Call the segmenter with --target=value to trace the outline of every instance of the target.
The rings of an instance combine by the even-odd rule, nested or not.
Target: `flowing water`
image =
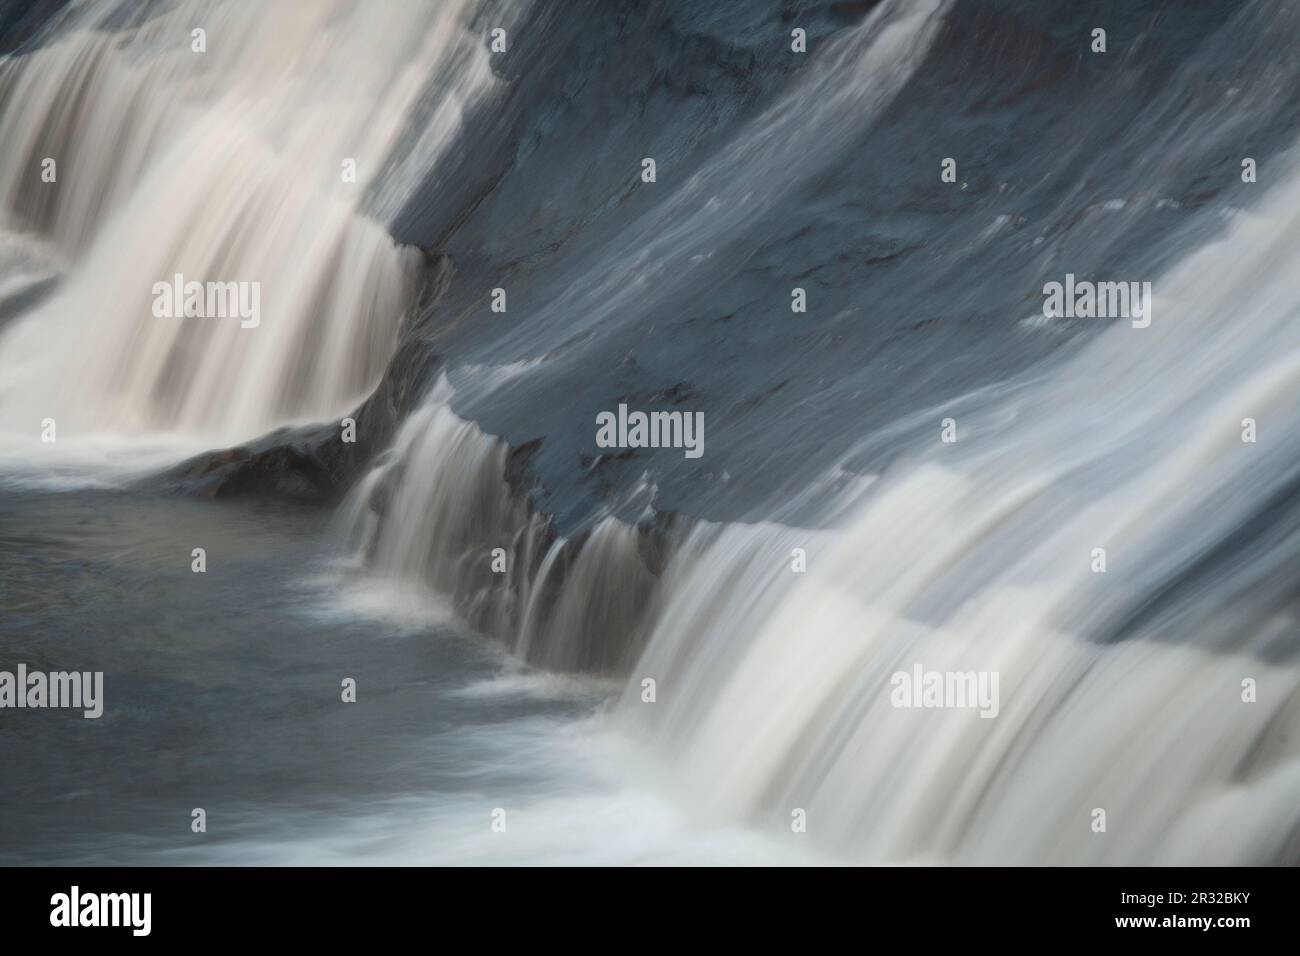
[[[879,3],[854,23],[818,23],[807,64],[729,101],[739,71],[721,71],[700,108],[693,55],[762,63],[763,29],[696,7],[672,8],[658,36],[520,3],[72,3],[0,68],[0,663],[106,672],[103,719],[1,711],[0,858],[27,862],[620,863],[1300,863],[1300,651],[1293,583],[1300,560],[1300,384],[1300,154],[1291,106],[1300,15],[1285,3],[1257,0],[1163,28],[1159,17],[1133,25],[1145,46],[1105,81],[1142,84],[1122,137],[1075,103],[1031,4],[929,0]],[[151,469],[294,422],[336,422],[375,389],[395,353],[436,349],[443,362],[383,449],[331,511],[272,501],[166,497],[131,481]],[[887,198],[920,160],[905,148],[961,114],[974,141],[992,127],[1029,156],[972,182],[969,209]],[[593,412],[628,398],[709,409],[705,459],[592,455]],[[1153,282],[1151,325],[1042,320],[1037,291],[1061,266]],[[173,274],[262,284],[263,323],[155,318],[148,292]],[[619,77],[654,65],[585,58],[629,37],[663,51],[683,92],[670,121],[644,91],[645,114],[680,134],[667,145],[623,115]],[[890,678],[914,668],[999,675],[997,715],[894,707]],[[1243,139],[1261,154],[1261,182],[1229,195],[1187,168]],[[638,165],[653,148],[667,184],[649,200],[620,186],[589,202],[608,164]],[[989,100],[979,81],[956,93],[946,69],[998,41],[991,71],[1021,58]],[[392,237],[430,240],[456,264],[448,288],[425,304],[427,254]],[[834,306],[790,333],[789,287],[801,282]],[[493,68],[488,32],[501,24],[524,58]],[[510,312],[495,317],[483,303],[495,282],[510,286]],[[1092,148],[1060,146],[1062,111]],[[58,155],[58,189],[38,183],[46,155]],[[1064,86],[1035,100],[1035,69]],[[206,808],[210,832],[190,833],[192,808]],[[207,550],[206,574],[189,569],[194,547]],[[960,440],[936,439],[950,415]]]
[[[468,33],[469,3],[387,2],[380,11],[358,2],[145,5],[126,2],[75,5],[44,47],[6,62],[0,82],[6,162],[0,173],[0,204],[5,232],[49,244],[62,277],[55,292],[5,336],[2,414],[15,446],[44,418],[54,418],[69,445],[94,436],[163,433],[214,443],[246,438],[286,420],[319,418],[345,411],[373,387],[391,354],[419,280],[421,253],[394,243],[384,223],[455,135],[459,103],[485,95],[494,84],[483,52]],[[229,321],[159,321],[151,307],[154,284],[178,274],[192,280],[258,283],[265,327],[246,328]],[[407,128],[434,83],[449,84],[424,120],[429,126],[413,138]],[[46,156],[57,156],[62,183],[32,185],[32,173]],[[206,30],[206,51],[194,52],[191,32]]]

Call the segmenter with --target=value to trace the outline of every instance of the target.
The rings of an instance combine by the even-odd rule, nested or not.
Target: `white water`
[[[549,535],[549,517],[531,512],[506,479],[509,446],[455,415],[449,406],[454,392],[442,378],[425,403],[405,420],[391,448],[346,499],[337,520],[337,534],[349,554],[346,604],[356,611],[383,605],[381,616],[403,620],[445,621],[452,617],[467,626],[502,639],[521,660],[557,667],[621,671],[655,581],[638,546],[639,532],[610,517],[594,520],[581,538]]]
[[[1177,600],[1125,629],[1122,622],[1154,601],[1293,481],[1300,444],[1293,413],[1300,401],[1300,279],[1290,264],[1300,243],[1300,169],[1228,232],[1156,282],[1155,322],[1149,330],[1117,325],[1042,384],[959,422],[959,444],[935,447],[883,477],[856,516],[829,542],[803,541],[797,532],[731,527],[700,553],[685,551],[670,579],[675,591],[628,689],[623,715],[662,748],[701,817],[787,826],[792,808],[807,810],[811,839],[850,860],[895,863],[1261,863],[1288,859],[1300,824],[1300,663],[1289,596],[1300,545],[1292,535],[1216,566]],[[999,673],[1001,714],[985,720],[969,710],[914,710],[890,706],[891,675],[920,663],[926,670]],[[658,680],[658,704],[639,703],[641,677]],[[809,549],[808,574],[790,573],[790,550]],[[1241,442],[1242,418],[1259,422],[1259,443]],[[1095,547],[1107,549],[1107,573],[1090,569]],[[1244,678],[1258,682],[1258,702],[1242,702]],[[1107,833],[1091,830],[1096,807],[1107,811]]]
[[[958,445],[934,445],[827,507],[836,529],[819,533],[773,525],[699,526],[673,558],[651,602],[649,641],[611,721],[647,752],[635,787],[606,801],[566,797],[548,808],[547,841],[585,815],[649,814],[670,805],[680,817],[657,838],[675,860],[692,858],[676,841],[684,833],[729,833],[747,825],[760,859],[794,859],[795,849],[853,862],[1184,864],[1293,862],[1300,819],[1300,663],[1289,596],[1300,543],[1286,533],[1233,559],[1215,551],[1239,538],[1248,521],[1293,482],[1300,438],[1291,419],[1300,396],[1300,281],[1289,264],[1300,244],[1300,170],[1293,168],[1253,211],[1239,215],[1224,235],[1157,279],[1153,327],[1116,326],[1043,380],[974,396],[962,406]],[[446,538],[404,524],[422,514],[456,515],[461,530],[474,519],[453,507],[447,470],[482,459],[491,442],[435,403],[424,413],[443,423],[407,448],[432,457],[401,489],[411,510],[390,512],[372,542],[388,569],[437,581],[448,560],[487,560],[462,534],[460,550],[429,556]],[[554,596],[559,637],[532,607],[566,552],[559,542],[538,559],[535,577],[519,583],[522,611],[497,631],[522,657],[587,626],[573,609],[594,607],[628,585],[635,535],[611,521],[569,563],[609,572],[563,575]],[[911,710],[892,707],[890,677],[917,664],[931,671],[993,671],[1000,676],[999,714],[987,720],[968,710]],[[603,628],[608,640],[629,641],[644,623],[624,608],[622,628]],[[506,860],[559,852],[546,842],[504,850]],[[806,841],[789,844],[791,810],[807,812]],[[1241,442],[1242,418],[1259,422],[1259,443]],[[808,573],[790,571],[795,547],[808,553]],[[1107,549],[1107,573],[1090,569],[1096,546]],[[642,703],[642,679],[656,680],[656,703]],[[503,448],[485,468],[495,482],[505,464]],[[1241,700],[1246,677],[1257,683],[1258,701]],[[496,849],[477,844],[461,848],[469,859]],[[1106,833],[1092,830],[1097,808],[1106,812]],[[1210,562],[1206,577],[1188,577],[1201,560]],[[479,451],[447,454],[462,439]]]
[[[403,424],[390,450],[348,496],[337,522],[347,550],[364,557],[366,579],[356,600],[368,602],[367,593],[379,588],[392,614],[395,606],[407,618],[416,617],[434,598],[460,602],[465,618],[498,633],[512,617],[515,594],[528,583],[516,580],[519,563],[527,564],[531,542],[539,529],[521,505],[514,501],[504,477],[508,447],[453,414],[447,404],[452,392],[443,380],[435,388],[427,404],[413,412]],[[511,559],[507,574],[495,575],[491,569],[492,549],[510,549]],[[517,546],[521,549],[520,562],[513,555]]]
[[[808,811],[807,845],[856,862],[1271,862],[1300,826],[1300,672],[1292,653],[1296,621],[1276,600],[1298,550],[1286,541],[1256,556],[1247,582],[1228,566],[1193,597],[1131,627],[1119,627],[1290,481],[1300,438],[1287,423],[1300,391],[1300,287],[1290,266],[1300,239],[1300,173],[1218,242],[1160,279],[1152,329],[1115,328],[1052,377],[961,420],[961,443],[922,454],[882,477],[833,533],[767,526],[699,527],[670,566],[655,598],[652,634],[614,721],[653,755],[613,762],[617,775],[593,780],[582,723],[483,734],[491,759],[581,763],[564,790],[522,809],[519,841],[491,843],[480,800],[442,807],[425,830],[384,830],[380,852],[402,860],[767,860],[806,849],[788,841],[791,808]],[[453,136],[458,109],[491,86],[486,70],[466,70],[466,87],[425,112],[437,120],[407,140],[402,126],[447,53],[483,67],[463,31],[467,6],[334,3],[293,6],[181,4],[143,25],[109,34],[79,11],[55,43],[2,68],[0,134],[13,148],[0,163],[0,210],[15,247],[42,248],[65,276],[59,293],[0,340],[2,425],[31,440],[44,417],[57,417],[62,437],[180,434],[203,443],[245,437],[282,420],[337,413],[374,383],[413,291],[415,260],[390,243],[381,225]],[[602,521],[577,553],[543,539],[543,523],[509,500],[505,447],[454,416],[440,392],[402,428],[392,455],[358,488],[343,521],[369,551],[371,573],[451,594],[522,654],[589,653],[592,634],[625,641],[640,623],[629,597],[650,587],[630,528]],[[881,14],[839,48],[830,79],[807,86],[815,101],[865,52],[872,67],[838,104],[883,106],[923,56],[939,5],[924,4],[898,24]],[[259,331],[162,324],[148,313],[148,288],[172,273],[264,282],[267,319]],[[1000,715],[892,709],[889,676],[912,666],[1000,673]],[[792,159],[799,114],[771,116],[732,152],[770,170]],[[697,249],[761,206],[737,187],[724,191],[737,205],[687,220],[661,244]],[[61,186],[46,199],[29,184],[50,141],[59,147]],[[187,32],[201,15],[212,57],[195,64]],[[372,836],[362,833],[309,857],[347,859]],[[512,570],[500,581],[485,572],[492,546],[508,550]],[[355,154],[362,183],[342,184],[337,163]],[[1242,417],[1260,421],[1260,443],[1240,443]],[[706,177],[682,195],[695,199],[728,184]],[[1091,548],[1107,547],[1110,571],[1090,573]],[[1241,678],[1259,681],[1259,702],[1241,703]],[[642,294],[620,273],[611,302]],[[304,852],[305,845],[263,848],[277,862]],[[808,574],[790,573],[794,547],[808,550]],[[640,702],[641,678],[657,679],[657,703]],[[1089,829],[1095,807],[1108,811],[1108,833]],[[368,510],[380,488],[390,498],[381,519]],[[773,844],[736,829],[766,829]]]
[[[648,786],[646,761],[598,721],[533,717],[466,729],[463,735],[466,757],[483,789],[383,801],[360,819],[344,821],[305,819],[301,832],[287,837],[218,843],[197,853],[192,847],[170,852],[168,862],[243,865],[545,865],[740,865],[811,864],[818,860],[807,843],[790,834],[761,837],[743,826],[697,827],[680,805]],[[538,777],[546,783],[526,788],[495,777],[506,766],[514,774]],[[497,807],[506,811],[506,832],[491,830],[491,811]],[[578,698],[582,693],[565,691],[564,696]]]
[[[330,0],[308,3],[214,3],[180,0],[145,19],[136,3],[75,4],[43,47],[0,63],[0,234],[31,235],[52,245],[68,268],[58,292],[0,336],[0,453],[48,459],[71,448],[102,455],[127,438],[210,446],[249,437],[285,421],[322,418],[346,410],[373,386],[389,357],[420,278],[421,254],[395,245],[384,227],[454,138],[464,109],[494,88],[483,38],[469,32],[473,0],[450,2]],[[238,319],[154,317],[152,288],[179,272],[188,280],[260,283],[262,319],[258,328],[241,328]],[[40,445],[41,421],[57,421],[58,446]],[[40,181],[44,157],[57,160],[57,183]],[[191,30],[206,30],[207,52],[193,52]],[[356,161],[356,182],[344,182],[344,160]]]
[[[541,555],[546,523],[513,503],[504,476],[508,449],[450,411],[451,391],[445,382],[403,426],[390,453],[354,491],[344,509],[342,526],[353,547],[365,551],[371,572],[409,583],[419,583],[456,601],[471,624],[502,637],[525,660],[560,667],[625,664],[621,651],[603,652],[603,645],[634,647],[642,612],[654,584],[633,530],[612,520],[594,521],[584,542],[555,538]],[[789,187],[789,173],[808,178],[836,157],[850,136],[873,123],[924,59],[947,5],[943,0],[884,4],[859,25],[828,44],[815,65],[772,107],[743,127],[717,158],[632,228],[620,247],[612,250],[591,277],[548,307],[565,316],[564,335],[639,314],[653,272],[656,296],[669,286],[686,254],[718,242],[770,208],[774,196]],[[467,395],[503,388],[543,359],[536,357],[488,369],[461,370],[457,388]],[[547,322],[534,322],[505,347],[529,350],[528,335],[546,334]],[[488,569],[493,547],[509,552],[508,572],[497,576]],[[370,507],[380,485],[385,489],[379,508]],[[544,354],[553,340],[533,350]]]

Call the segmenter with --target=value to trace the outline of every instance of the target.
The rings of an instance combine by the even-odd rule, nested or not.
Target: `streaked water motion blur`
[[[109,699],[102,725],[26,722],[0,744],[29,753],[30,773],[4,785],[0,856],[28,861],[1072,864],[1300,863],[1300,650],[1293,585],[1300,562],[1300,279],[1300,106],[1300,10],[1280,0],[1098,7],[1019,0],[885,0],[861,10],[802,3],[727,4],[238,2],[58,3],[0,63],[0,544],[0,660],[103,667]],[[174,274],[262,284],[262,325],[154,317],[149,289]],[[595,417],[622,404],[705,415],[707,453],[596,447]],[[1064,275],[1152,283],[1152,323],[1045,316],[1041,290]],[[897,706],[893,677],[913,670],[998,675],[996,712]],[[237,825],[208,842],[177,844],[160,821],[203,800],[228,806]],[[373,711],[337,704],[340,676],[356,675]],[[1085,38],[1104,15],[1111,51],[1092,57]],[[511,839],[493,840],[488,813],[505,807]],[[58,156],[58,187],[38,180],[44,157]],[[211,571],[189,572],[194,546],[206,547]],[[794,26],[807,28],[808,54],[789,50]]]
[[[386,2],[381,8],[350,1],[321,3],[213,4],[92,3],[71,5],[44,46],[6,62],[0,76],[5,162],[0,165],[0,208],[6,233],[51,246],[48,268],[61,274],[56,291],[4,337],[3,421],[11,433],[33,415],[61,422],[66,434],[169,432],[213,442],[244,439],[285,420],[314,419],[345,410],[375,384],[390,356],[419,281],[421,253],[396,245],[384,226],[456,134],[463,107],[490,91],[494,82],[483,51],[468,30],[469,3]],[[255,334],[228,321],[160,321],[150,307],[153,286],[178,274],[206,281],[258,282],[267,325]],[[31,172],[46,157],[57,157],[56,183],[33,186]],[[205,49],[196,53],[191,31],[203,30]],[[417,113],[426,127],[413,136],[408,127]],[[437,103],[419,110],[437,82]]]

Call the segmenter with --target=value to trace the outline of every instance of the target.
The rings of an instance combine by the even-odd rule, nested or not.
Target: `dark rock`
[[[246,445],[207,452],[179,464],[165,473],[145,479],[143,485],[178,493],[195,494],[208,497],[279,496],[326,505],[336,503],[379,453],[390,445],[401,422],[425,394],[443,360],[421,340],[408,340],[393,358],[375,391],[355,410],[346,416],[355,419],[355,442],[343,442],[342,420],[295,428],[280,428]]]

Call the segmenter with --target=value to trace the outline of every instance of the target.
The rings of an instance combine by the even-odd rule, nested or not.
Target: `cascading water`
[[[721,814],[787,819],[792,807],[804,808],[824,842],[853,859],[881,862],[1237,863],[1291,861],[1300,831],[1300,743],[1291,731],[1300,717],[1300,657],[1295,653],[1293,583],[1300,547],[1293,525],[1300,435],[1286,416],[1300,400],[1300,284],[1287,264],[1300,239],[1300,169],[1227,233],[1158,280],[1153,325],[1112,329],[1042,384],[962,420],[962,440],[900,466],[873,489],[865,506],[831,541],[811,549],[806,577],[783,573],[799,534],[732,528],[673,575],[681,583],[634,673],[660,681],[659,707],[641,708],[631,687],[626,715],[649,726],[702,803]],[[912,710],[893,706],[891,676],[920,665],[927,670],[1000,674],[1001,704],[995,721],[966,710]],[[1270,432],[1258,445],[1241,441],[1244,418]],[[1242,702],[1243,680],[1268,689],[1255,703]],[[1108,813],[1108,833],[1089,828],[1095,807]],[[1095,548],[1105,548],[1110,567],[1094,574]]]
[[[520,492],[507,481],[509,447],[456,416],[448,406],[454,392],[440,379],[425,403],[402,426],[391,449],[348,497],[338,519],[339,534],[369,586],[380,585],[385,613],[408,618],[430,610],[429,598],[450,600],[461,620],[479,630],[504,639],[520,660],[562,670],[620,672],[629,662],[662,558],[662,548],[649,545],[637,531],[608,516],[577,536],[555,535],[547,518],[528,509]],[[433,617],[444,612],[435,604]]]
[[[420,280],[421,252],[394,244],[385,224],[453,140],[464,108],[489,92],[494,83],[483,47],[469,29],[475,3],[357,2],[214,4],[188,1],[141,6],[130,2],[78,4],[64,14],[41,45],[0,65],[0,139],[7,145],[0,169],[0,229],[46,242],[68,266],[56,292],[0,337],[0,408],[9,451],[27,445],[47,418],[57,421],[60,442],[74,444],[92,434],[168,433],[208,445],[249,437],[285,420],[318,419],[343,411],[372,388],[392,352]],[[186,281],[256,284],[260,294],[260,323],[203,317],[157,317],[154,284]],[[40,180],[48,157],[58,187]]]
[[[32,549],[80,599],[106,579],[89,618],[54,602],[38,561],[0,565],[0,619],[19,651],[96,654],[171,707],[118,764],[157,787],[165,820],[198,789],[249,807],[250,837],[184,851],[200,859],[352,859],[347,849],[409,861],[817,861],[887,863],[1294,863],[1300,860],[1300,675],[1293,582],[1300,559],[1299,325],[1300,157],[1261,147],[1295,84],[1300,15],[1274,0],[1257,0],[1182,32],[1157,18],[1113,30],[1110,61],[1079,56],[1078,37],[1016,0],[886,0],[873,4],[755,4],[752,18],[703,3],[543,8],[491,1],[132,2],[72,3],[0,69],[0,512],[19,525],[0,556]],[[135,468],[204,451],[158,480],[223,498],[319,481],[337,512],[155,497],[38,492],[9,481],[12,461],[47,477],[63,447]],[[1103,276],[1118,258],[1155,282],[1151,326],[1088,327],[1040,316],[1040,272]],[[613,403],[707,412],[708,451],[697,461],[672,448],[593,449],[594,415]],[[153,287],[173,278],[259,284],[261,322],[155,316]],[[264,806],[323,805],[342,776],[391,787],[323,838],[256,828]],[[898,706],[894,678],[915,671],[997,676],[997,699],[979,710]],[[302,756],[339,674],[357,675],[366,704],[326,727],[348,773]],[[169,778],[156,764],[197,699],[213,715],[217,744]],[[1266,175],[1243,211],[1206,158],[1248,141]],[[1111,138],[1087,71],[1101,70],[1142,103]],[[321,575],[307,536],[331,537],[346,558]],[[511,841],[485,831],[486,809],[510,805]],[[343,449],[336,418],[355,409],[360,441]],[[510,53],[494,63],[485,37],[509,25]],[[809,55],[790,49],[791,26],[809,26]],[[959,155],[958,181],[939,180],[939,159]],[[645,155],[660,158],[658,182],[637,178]],[[212,559],[202,578],[187,563],[201,545]],[[940,421],[952,415],[959,440],[940,443]],[[792,286],[808,292],[809,312],[791,310]],[[44,420],[58,421],[58,445],[40,442]],[[157,607],[122,598],[158,586]],[[437,295],[423,292],[437,245]],[[86,779],[116,772],[87,756]],[[35,736],[31,759],[61,752]],[[1080,121],[1062,148],[1058,118]],[[50,792],[70,790],[52,762]]]
[[[1300,397],[1300,289],[1286,263],[1300,240],[1300,171],[1158,281],[1151,328],[1115,327],[1044,378],[972,395],[963,405],[960,443],[914,454],[882,477],[821,504],[833,531],[765,524],[697,525],[662,569],[635,562],[635,530],[611,521],[577,555],[616,573],[566,578],[552,603],[566,608],[564,637],[587,630],[572,608],[597,606],[612,594],[636,596],[599,634],[628,648],[649,644],[635,665],[615,721],[658,752],[673,789],[713,823],[747,819],[779,832],[797,807],[807,811],[812,839],[838,859],[891,863],[1194,863],[1293,862],[1300,833],[1300,750],[1294,737],[1300,686],[1289,585],[1300,551],[1296,534],[1258,531],[1260,516],[1290,526],[1300,439],[1285,416]],[[423,414],[445,424],[424,430],[424,468],[409,451],[400,507],[389,496],[370,538],[374,565],[469,595],[445,574],[447,566],[487,568],[487,539],[508,543],[538,517],[492,520],[512,494],[501,481],[507,450],[461,423],[435,442],[455,422],[444,390]],[[999,674],[1001,698],[995,721],[968,710],[912,710],[891,704],[891,676],[913,669]],[[539,650],[535,587],[551,579],[565,540],[540,550],[535,525],[509,603],[494,631],[534,663],[591,667],[592,649],[555,661]],[[491,498],[459,515],[445,475],[463,467],[460,477]],[[457,533],[435,533],[408,522],[416,514],[458,514]],[[601,277],[593,302],[622,303],[615,289],[629,274]],[[1245,417],[1271,432],[1266,444],[1241,442]],[[1245,680],[1269,689],[1256,703],[1242,701]],[[1105,834],[1089,826],[1098,807],[1109,816]],[[1105,548],[1110,569],[1094,574],[1096,548]],[[791,556],[806,553],[808,573],[792,574]],[[658,686],[654,707],[641,697],[647,677]],[[475,514],[494,532],[474,543]],[[622,256],[633,273],[650,257]],[[493,446],[485,476],[471,477]],[[671,235],[692,249],[684,226]]]
[[[453,392],[443,381],[403,427],[391,452],[353,493],[343,521],[345,538],[364,553],[369,572],[423,586],[451,598],[471,625],[502,636],[520,657],[539,666],[619,672],[635,655],[671,534],[657,535],[653,543],[606,514],[590,523],[581,536],[547,536],[545,520],[524,510],[504,478],[507,448],[452,413]],[[773,194],[789,187],[780,174],[798,160],[800,176],[812,176],[854,132],[870,127],[920,63],[937,30],[945,3],[930,0],[915,4],[885,4],[831,47],[826,64],[743,128],[731,145],[662,207],[656,207],[601,261],[617,267],[590,274],[546,311],[573,315],[565,330],[572,335],[601,322],[627,321],[651,285],[658,295],[675,280],[667,266],[698,267],[699,251],[740,231],[765,212]],[[489,556],[494,547],[508,551],[507,571],[493,573]],[[468,387],[493,392],[491,374],[479,369]],[[520,374],[549,359],[536,358],[507,368]],[[498,375],[500,389],[508,390],[513,374]],[[572,362],[582,353],[570,350],[559,361]],[[526,332],[511,347],[529,344]],[[528,328],[545,328],[546,315]]]

